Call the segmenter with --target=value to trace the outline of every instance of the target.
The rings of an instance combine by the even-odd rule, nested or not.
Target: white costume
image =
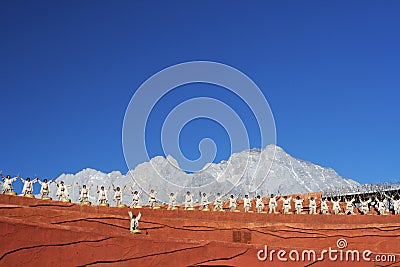
[[[35,181],[37,180],[31,180],[29,181],[24,179],[20,177],[20,180],[24,183],[22,191],[22,195],[27,196],[25,195],[32,194],[33,188],[33,183],[37,182]]]
[[[316,202],[316,198],[311,199],[310,197],[309,202],[309,214],[317,214],[316,210],[317,208]]]
[[[38,182],[41,186],[40,192],[41,196],[41,198],[48,198],[50,193],[50,187],[51,181],[45,182],[43,180],[43,182],[39,180],[37,180]]]
[[[369,203],[372,201],[371,198],[365,201],[360,201],[361,205],[361,213],[365,215],[366,214],[368,214],[370,210],[369,207]]]
[[[190,206],[192,209],[193,205],[193,198],[191,194],[189,193],[190,194],[185,194],[185,209],[189,208]]]
[[[263,199],[260,197],[259,199],[257,196],[256,201],[256,209],[258,213],[262,212],[264,210],[264,206],[265,206],[263,202]]]
[[[386,210],[388,213],[390,208],[391,202],[391,197],[390,197],[385,194],[386,197],[388,197],[384,199]]]
[[[325,200],[321,200],[321,213],[323,214],[327,214],[329,210],[329,208],[326,200],[324,199]]]
[[[269,213],[273,213],[272,212],[276,213],[277,203],[276,196],[274,196],[270,198],[269,201]]]
[[[333,207],[332,208],[334,212],[335,215],[339,214],[341,210],[340,204],[340,200],[335,200],[337,201],[332,200],[331,202],[333,203]]]
[[[61,184],[56,183],[56,184],[58,187],[56,195],[57,196],[59,197],[59,200],[69,200],[69,196],[68,189],[69,188],[73,187],[70,185]]]
[[[291,209],[291,203],[292,197],[288,197],[290,198],[282,199],[283,203],[283,214],[288,214]]]
[[[385,201],[386,199],[382,201],[381,200],[377,200],[378,206],[378,211],[380,215],[386,214],[385,213],[386,208]]]
[[[154,208],[156,205],[156,196],[157,192],[153,190],[151,190],[149,194],[149,204],[150,208]]]
[[[83,188],[80,188],[80,196],[79,198],[80,202],[89,202],[89,197],[90,189],[86,187],[85,188],[81,187]]]
[[[141,213],[139,211],[139,214],[134,218],[133,219],[133,215],[131,211],[128,211],[128,213],[130,217],[131,222],[130,225],[130,231],[138,230],[139,225],[139,221],[141,217]]]
[[[201,197],[200,205],[199,210],[208,209],[208,203],[209,205],[208,197],[210,197],[206,194],[202,194]]]
[[[11,178],[3,177],[4,182],[3,185],[3,193],[5,193],[12,192],[13,190],[12,183],[17,180],[18,177]]]
[[[140,196],[142,193],[143,192],[138,192],[136,190],[133,194],[132,199],[132,207],[140,206]]]
[[[400,199],[396,199],[398,200],[393,200],[394,214],[400,214]]]
[[[233,196],[232,195],[229,199],[229,205],[230,211],[232,211],[236,210],[237,204],[237,197]]]
[[[122,191],[121,189],[117,190],[119,189],[114,189],[115,193],[114,192],[114,196],[113,198],[117,206],[119,206],[121,204],[122,198]]]
[[[248,196],[244,198],[243,200],[244,204],[243,202],[244,206],[244,212],[249,212],[251,207],[251,200]]]
[[[214,211],[217,211],[217,209],[222,210],[223,210],[223,202],[222,197],[219,193],[219,195],[217,194],[215,199],[214,202]]]
[[[172,208],[176,207],[177,203],[177,194],[174,194],[172,192],[169,196],[169,201],[168,208],[166,209],[170,210]]]
[[[353,203],[355,200],[353,197],[351,200],[347,200],[347,198],[345,199],[346,205],[346,209],[345,213],[347,214],[351,213],[349,214],[354,214],[354,210]]]
[[[296,214],[301,214],[303,209],[303,205],[302,204],[304,200],[302,199],[295,199],[294,202],[295,202],[295,206]]]
[[[101,189],[97,191],[98,195],[98,200],[99,204],[106,204],[108,203],[108,199],[107,192],[105,189]]]

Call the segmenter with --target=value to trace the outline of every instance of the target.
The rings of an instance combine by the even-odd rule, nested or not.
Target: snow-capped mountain
[[[158,192],[157,197],[161,202],[167,202],[167,195],[172,192],[178,193],[178,201],[183,202],[183,194],[187,191],[193,192],[198,200],[198,192],[214,193],[218,192],[227,193],[247,193],[256,192],[264,195],[272,193],[291,194],[334,190],[343,187],[356,187],[360,184],[353,180],[343,178],[330,168],[325,168],[306,161],[297,159],[289,155],[281,147],[270,145],[262,149],[252,149],[233,154],[228,161],[223,161],[217,164],[213,163],[206,165],[200,172],[189,174],[177,168],[178,164],[174,158],[170,156],[166,158],[159,156],[139,165],[133,170],[124,175],[117,171],[107,174],[91,169],[85,169],[76,174],[64,174],[55,179],[59,182],[63,181],[72,187],[69,191],[73,202],[78,202],[79,190],[76,184],[88,186],[92,185],[90,198],[93,203],[97,203],[96,186],[110,188],[108,197],[111,204],[115,204],[112,199],[114,194],[112,184],[121,188],[125,187],[123,200],[125,204],[131,204],[131,190],[143,191],[142,202],[147,205],[147,193],[150,189],[154,189]],[[55,197],[56,187],[53,183],[51,187],[53,197]]]

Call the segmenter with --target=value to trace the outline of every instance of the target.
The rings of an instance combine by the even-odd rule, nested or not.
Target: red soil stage
[[[162,209],[156,210],[90,206],[5,195],[0,195],[0,266],[7,266],[314,266],[400,266],[400,255],[397,255],[394,261],[382,263],[372,261],[377,254],[400,254],[400,215],[379,216],[375,215],[293,215],[222,212],[187,211],[183,210],[169,211]],[[328,248],[337,249],[337,240],[342,238],[347,241],[347,247],[341,250],[373,251],[369,263],[362,259],[358,262],[329,261],[328,256],[321,260],[291,261],[283,262],[278,260],[275,252],[273,260],[259,261],[256,254],[267,245],[269,251],[282,249],[286,251],[295,250],[300,252],[311,249],[316,251],[318,260],[321,251]],[[142,213],[140,224],[143,234],[130,234],[129,229],[129,222],[128,210],[132,210],[134,214]]]

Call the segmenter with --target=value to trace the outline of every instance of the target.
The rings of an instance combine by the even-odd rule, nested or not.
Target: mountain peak
[[[201,171],[189,174],[179,168],[178,162],[170,155],[166,157],[158,156],[153,158],[148,162],[140,164],[123,176],[118,170],[107,174],[90,168],[86,168],[74,175],[63,175],[58,178],[65,180],[67,184],[84,183],[98,185],[109,185],[113,183],[120,186],[126,185],[140,187],[144,191],[156,187],[162,201],[167,201],[167,194],[174,192],[182,193],[188,191],[236,193],[250,192],[271,193],[291,194],[333,190],[344,186],[349,187],[360,185],[351,179],[345,179],[340,176],[331,168],[324,168],[309,162],[294,158],[285,152],[281,147],[274,145],[269,145],[262,149],[255,148],[232,154],[228,161],[206,164]]]

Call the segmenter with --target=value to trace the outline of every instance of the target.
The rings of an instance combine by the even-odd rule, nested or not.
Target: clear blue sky
[[[263,1],[246,4],[227,1],[0,1],[0,89],[1,94],[0,169],[6,174],[27,176],[56,177],[62,173],[74,173],[88,166],[106,172],[114,170],[127,171],[122,152],[121,135],[124,112],[133,93],[147,78],[166,67],[191,60],[209,60],[228,64],[246,73],[263,91],[274,113],[277,129],[277,144],[294,156],[337,170],[341,175],[362,182],[375,182],[391,179],[398,179],[400,119],[400,1]],[[222,129],[208,121],[195,122],[182,133],[183,151],[190,157],[196,158],[197,146],[195,141],[211,134],[219,147],[217,160],[229,157],[226,149],[227,135]],[[150,151],[159,155],[157,146],[159,135],[155,132]],[[212,93],[209,86],[191,92],[195,94]],[[179,95],[163,105],[169,106]],[[154,119],[154,129],[161,122]]]

